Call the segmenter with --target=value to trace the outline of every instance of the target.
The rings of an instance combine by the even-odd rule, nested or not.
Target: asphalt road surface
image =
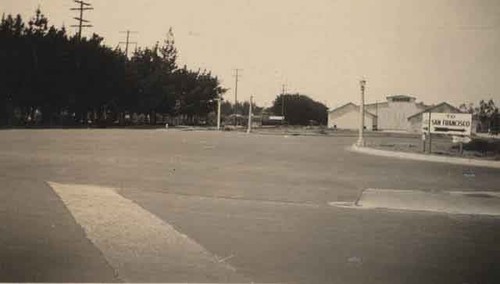
[[[500,191],[500,170],[367,156],[345,150],[357,137],[313,137],[216,132],[165,130],[5,130],[0,132],[0,282],[181,282],[330,283],[500,283],[500,217],[375,209],[359,210],[329,206],[329,202],[354,202],[362,190],[370,188],[406,190],[459,191]]]

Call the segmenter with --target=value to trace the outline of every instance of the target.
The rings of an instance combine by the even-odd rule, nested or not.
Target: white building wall
[[[377,108],[378,122],[378,129],[385,130],[408,130],[408,123],[407,118],[412,115],[422,110],[415,102],[389,102],[386,106]],[[374,111],[372,106],[369,111]]]
[[[333,113],[329,112],[328,113],[328,118],[327,127],[330,128],[334,128],[335,123],[334,119],[335,121]]]
[[[331,113],[329,113],[328,122],[328,127],[333,128],[335,124],[338,129],[359,129],[359,111],[355,110],[352,110],[341,115],[337,117]],[[365,114],[365,125],[366,129],[372,130],[373,124],[373,119],[371,115]]]

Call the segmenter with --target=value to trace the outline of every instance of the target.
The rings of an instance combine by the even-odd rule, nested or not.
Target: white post
[[[217,100],[217,106],[218,104],[217,109],[217,130],[220,130],[221,118],[221,102],[222,98],[220,96]]]
[[[366,81],[367,80],[364,79],[360,80],[361,93],[360,108],[360,118],[359,137],[357,143],[358,146],[361,147],[365,146],[365,143],[363,138],[364,126],[364,96]]]
[[[253,116],[252,112],[253,96],[251,96],[250,99],[249,107],[248,122],[247,133],[250,133],[251,132],[252,122],[252,114]]]
[[[432,141],[431,124],[431,109],[429,109],[429,110],[428,114],[429,112],[428,130],[429,146],[428,148],[429,154],[432,154]]]

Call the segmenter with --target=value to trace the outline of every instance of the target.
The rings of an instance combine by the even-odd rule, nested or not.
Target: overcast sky
[[[426,103],[450,102],[456,104],[492,98],[500,105],[500,92],[495,83],[500,80],[500,0],[310,0],[87,0],[95,8],[85,14],[95,27],[85,31],[87,35],[94,32],[104,37],[107,45],[114,47],[125,38],[119,32],[127,29],[137,31],[131,38],[142,46],[150,46],[166,37],[169,27],[173,28],[181,63],[191,68],[211,70],[230,91],[225,95],[226,99],[234,100],[234,68],[242,68],[238,90],[238,99],[248,99],[252,94],[260,105],[270,105],[285,83],[288,91],[304,93],[332,107],[351,101],[359,102],[359,80],[363,75],[367,81],[367,102],[383,101],[387,95],[409,94]],[[25,18],[31,17],[38,4],[54,26],[73,25],[75,12],[68,10],[75,5],[72,0],[0,0],[0,12],[20,14]],[[73,34],[76,29],[67,27]]]

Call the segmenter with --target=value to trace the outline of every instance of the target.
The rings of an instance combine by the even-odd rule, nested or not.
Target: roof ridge
[[[452,105],[447,102],[444,101],[440,103],[435,105],[428,106],[427,108],[408,117],[407,120],[408,120],[416,116],[424,113],[443,105],[447,105],[453,108],[458,111],[460,111],[459,109]]]

